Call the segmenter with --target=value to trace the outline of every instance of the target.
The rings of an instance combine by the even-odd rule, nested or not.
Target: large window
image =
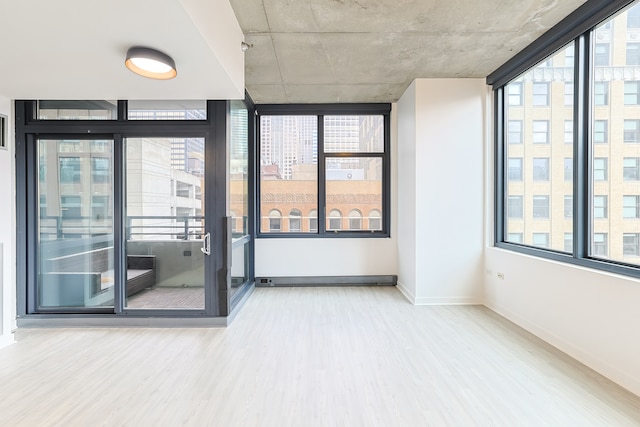
[[[521,105],[505,104],[505,189],[507,193],[505,211],[505,241],[511,241],[509,236],[522,235],[524,240],[516,243],[565,251],[565,233],[553,224],[560,220],[570,231],[572,226],[573,134],[573,95],[574,88],[572,62],[564,65],[564,58],[573,54],[570,44],[525,73],[520,75],[505,86],[505,93],[512,93],[512,85],[522,89],[523,93],[532,93],[532,97],[525,97]],[[546,71],[554,65],[541,67],[549,58],[552,64],[562,64],[561,80]],[[514,123],[519,123],[518,140],[514,136]],[[551,191],[555,187],[567,189],[564,193]]]
[[[389,166],[388,131],[390,106],[377,104],[346,106],[269,106],[257,107],[260,116],[259,151],[260,177],[259,187],[260,235],[293,235],[345,236],[350,234],[379,237],[388,235],[389,212],[388,203]],[[273,212],[285,212],[288,219],[285,223]],[[325,217],[319,218],[318,212],[322,212]]]
[[[595,2],[598,6],[591,5],[591,28],[574,40],[563,40],[559,32],[547,44],[547,57],[535,52],[533,47],[518,55],[521,63],[509,62],[487,79],[496,88],[497,122],[502,126],[497,139],[499,143],[497,215],[497,246],[549,258],[628,274],[640,277],[640,94],[640,0],[616,11],[614,2]],[[522,122],[519,144],[513,144],[513,123]],[[526,94],[517,106],[510,101],[513,93]],[[545,93],[549,101],[548,108],[535,108],[543,103]],[[596,16],[610,16],[604,21],[597,21]],[[515,235],[522,235],[522,241],[513,240]],[[518,159],[522,159],[523,171],[519,169]],[[541,68],[540,64],[552,64]]]

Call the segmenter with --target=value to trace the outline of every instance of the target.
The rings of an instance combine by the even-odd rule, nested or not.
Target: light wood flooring
[[[413,307],[392,287],[351,287],[343,288],[257,288],[229,328],[192,329],[22,329],[17,332],[18,343],[0,351],[0,426],[374,426],[527,426],[590,427],[640,426],[640,400],[483,307]]]

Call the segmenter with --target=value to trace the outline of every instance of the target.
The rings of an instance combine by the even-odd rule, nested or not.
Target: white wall
[[[13,116],[10,100],[0,95],[0,114],[7,116],[8,134],[8,150],[0,150],[0,182],[4,183],[0,187],[0,228],[0,243],[2,247],[0,262],[0,348],[13,342],[12,330],[15,325],[15,245],[15,205],[13,149]]]
[[[398,197],[398,210],[402,217],[398,222],[398,266],[399,286],[406,295],[411,295],[410,299],[414,300],[417,294],[416,239],[416,144],[416,83],[414,80],[397,103],[398,119],[398,147],[397,152],[398,164],[402,166],[398,171],[398,184],[395,189]]]
[[[482,302],[483,242],[484,207],[483,198],[484,178],[483,165],[486,84],[483,79],[417,79],[398,102],[399,143],[398,153],[402,170],[399,175],[399,209],[401,221],[398,244],[398,256],[400,261],[399,286],[409,300],[417,304],[476,304]],[[411,236],[412,227],[416,236]]]
[[[495,248],[487,248],[486,255],[485,305],[583,363],[640,396],[640,281],[616,275],[529,256]],[[498,272],[504,274],[503,280],[497,277]]]
[[[391,115],[391,229],[391,238],[324,238],[302,239],[294,238],[277,239],[269,238],[255,240],[255,277],[329,276],[396,275],[398,270],[397,243],[397,168],[396,149],[397,143],[396,109],[393,105]]]

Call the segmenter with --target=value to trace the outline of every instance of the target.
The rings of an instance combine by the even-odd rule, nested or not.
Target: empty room
[[[0,347],[0,426],[640,426],[640,0],[494,0],[442,2],[418,0],[181,0],[88,2],[24,0],[3,5],[0,36],[5,42],[0,59]]]

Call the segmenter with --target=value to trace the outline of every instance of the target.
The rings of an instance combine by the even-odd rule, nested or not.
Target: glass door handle
[[[205,255],[209,255],[211,254],[210,237],[211,237],[209,231],[204,237],[202,244],[203,244],[201,250]]]

